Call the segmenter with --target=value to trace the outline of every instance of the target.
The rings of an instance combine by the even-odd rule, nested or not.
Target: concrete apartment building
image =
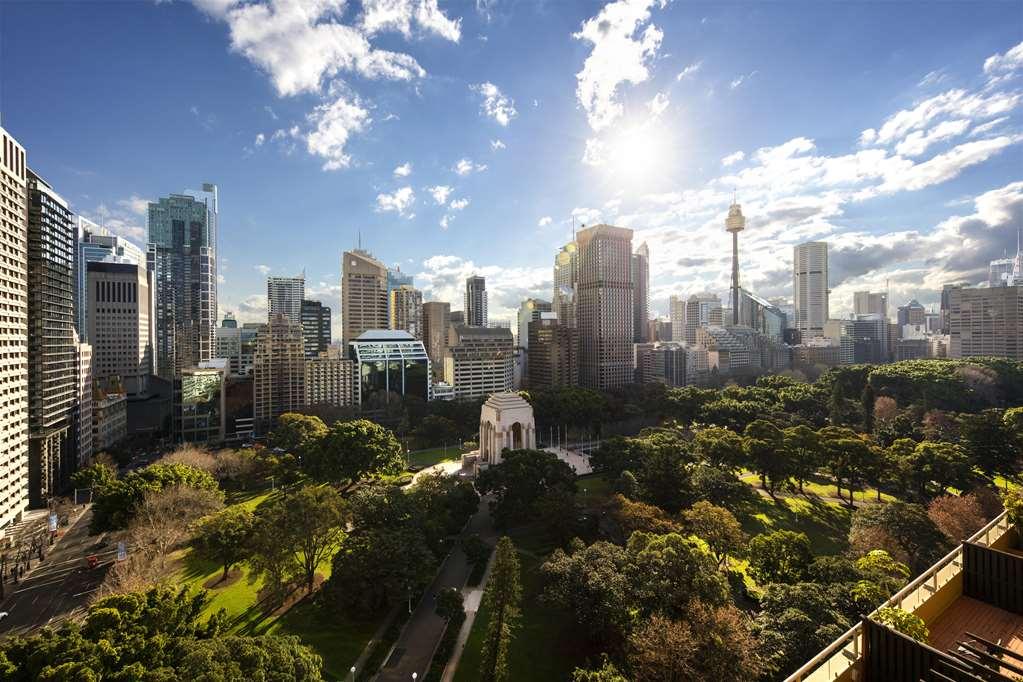
[[[512,390],[514,378],[514,340],[510,329],[502,327],[491,328],[453,324],[449,332],[449,341],[444,362],[444,381],[453,386],[455,397],[472,398],[486,396],[496,392]]]
[[[474,275],[466,279],[464,299],[465,324],[469,326],[484,327],[488,326],[488,298],[485,277]]]
[[[389,290],[389,299],[390,329],[407,331],[416,339],[423,340],[423,296],[421,291],[409,284],[403,284]]]
[[[423,341],[433,369],[434,378],[439,379],[443,378],[444,359],[451,324],[450,315],[450,306],[449,302],[430,301],[423,304],[422,308],[423,330]]]
[[[677,323],[675,310],[672,311],[672,341],[694,346],[697,342],[697,330],[712,326],[722,326],[724,317],[724,313],[720,299],[717,295],[703,292],[691,295],[685,302],[685,308],[684,321]]]
[[[955,288],[950,291],[949,332],[949,358],[963,358],[977,356],[987,356],[1023,360],[1023,286],[1001,286],[989,288]]]
[[[271,431],[279,415],[299,409],[305,403],[305,369],[304,342],[301,324],[292,322],[284,314],[276,314],[268,323],[265,329],[258,333],[253,367],[254,422],[256,433],[263,435]]]
[[[365,332],[371,330],[387,329],[389,324],[387,290],[388,271],[385,265],[376,259],[369,253],[360,249],[342,253],[341,299],[342,303],[342,344],[346,346]]]
[[[329,348],[316,357],[305,359],[305,405],[317,405],[348,406],[353,404],[354,390],[354,363],[347,357],[342,354],[340,348]]]
[[[804,339],[823,335],[824,325],[829,318],[828,246],[826,242],[807,242],[795,246],[793,260],[794,318],[791,325],[799,331]]]
[[[267,278],[267,287],[268,319],[278,314],[283,314],[291,323],[302,324],[302,304],[305,292],[305,277],[284,277],[272,276]]]
[[[576,313],[580,339],[580,385],[601,390],[609,389],[629,384],[633,382],[634,291],[631,268],[633,233],[631,229],[601,224],[580,230],[576,237],[579,249]]]

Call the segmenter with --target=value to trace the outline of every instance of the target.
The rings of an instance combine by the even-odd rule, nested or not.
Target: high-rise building
[[[123,393],[109,392],[95,388],[93,398],[92,440],[94,451],[98,453],[103,452],[123,441],[127,436],[127,399]]]
[[[897,313],[897,326],[901,333],[902,326],[909,325],[922,325],[926,323],[926,309],[915,298],[905,305],[898,308]]]
[[[548,389],[566,386],[577,386],[579,382],[579,371],[578,354],[579,344],[578,329],[568,325],[554,317],[542,317],[528,322],[529,343],[528,348],[527,377],[528,389]]]
[[[305,277],[282,277],[272,276],[267,278],[268,319],[277,314],[283,314],[294,324],[303,324],[302,307],[305,291]]]
[[[940,330],[942,334],[947,335],[950,333],[951,295],[952,291],[969,285],[965,283],[955,283],[953,284],[945,284],[942,289],[940,303]]]
[[[350,406],[353,401],[353,386],[354,362],[342,354],[340,348],[330,347],[313,358],[307,358],[305,362],[305,405]]]
[[[854,315],[866,315],[875,314],[887,319],[888,314],[887,309],[887,294],[867,291],[854,292]]]
[[[354,340],[366,331],[384,329],[388,328],[387,267],[368,252],[358,249],[342,253],[341,299],[342,303],[342,344],[346,344]]]
[[[422,292],[410,284],[403,284],[390,290],[389,308],[390,312],[390,329],[408,331],[416,339],[423,340]]]
[[[517,330],[516,343],[518,347],[528,348],[529,342],[529,326],[530,322],[540,319],[543,313],[552,313],[552,303],[538,299],[530,298],[522,301],[517,314]]]
[[[686,361],[687,351],[683,345],[675,343],[655,344],[651,352],[652,365],[651,370],[651,376],[652,380],[661,382],[670,387],[678,387],[685,386],[687,382],[687,370]]]
[[[201,367],[184,369],[174,378],[173,413],[173,434],[175,442],[204,443],[220,443],[225,439],[226,429],[226,361],[222,359],[214,359]]]
[[[487,396],[492,393],[512,390],[514,381],[514,340],[510,329],[501,327],[493,328],[459,325],[453,325],[449,332],[449,342],[445,357],[445,381],[452,385],[456,397],[470,398]]]
[[[958,358],[985,356],[1023,360],[1023,286],[1005,286],[990,288],[954,288],[950,290],[950,324],[949,357]]]
[[[739,308],[739,325],[751,328],[777,342],[782,342],[787,322],[785,313],[773,304],[759,296],[740,287]]]
[[[285,315],[279,314],[269,320],[265,329],[258,334],[253,368],[254,414],[256,433],[265,434],[273,429],[279,416],[298,409],[304,404],[305,394],[304,338],[301,324],[291,322]]]
[[[578,281],[578,245],[575,240],[564,245],[556,256],[553,273],[553,286],[552,311],[557,315],[559,320],[571,326],[576,326],[575,306],[576,302],[576,288]]]
[[[794,246],[793,269],[794,307],[795,318],[794,326],[801,334],[804,339],[822,335],[824,324],[829,318],[828,246],[826,242],[808,242]]]
[[[449,321],[451,325],[458,324],[465,324],[466,317],[464,311],[451,311],[449,315]]]
[[[992,287],[1001,286],[1006,286],[1013,269],[1014,259],[1006,257],[990,261],[989,266],[989,270],[988,285]]]
[[[152,300],[150,276],[146,266],[128,262],[92,261],[87,263],[87,335],[91,340],[93,359],[93,377],[105,383],[115,377],[120,380],[127,395],[133,398],[147,393],[149,378],[153,373],[153,349],[154,345],[151,308]]]
[[[465,324],[469,326],[488,327],[488,304],[485,277],[474,275],[466,279],[464,299]]]
[[[732,274],[730,295],[732,312],[731,324],[739,325],[740,305],[739,301],[740,295],[738,247],[738,233],[745,229],[745,220],[739,204],[734,203],[730,206],[726,222],[726,229],[732,236]]]
[[[430,360],[434,378],[439,379],[443,377],[444,354],[447,346],[449,330],[451,325],[450,314],[450,304],[446,302],[430,301],[423,304],[422,308],[423,330],[423,341]]]
[[[331,344],[331,308],[324,306],[320,301],[303,300],[301,304],[301,322],[303,329],[305,355],[308,359],[318,357],[320,353],[325,352]]]
[[[28,365],[29,391],[29,496],[31,506],[45,505],[48,499],[61,493],[70,483],[70,476],[77,464],[77,455],[74,450],[77,440],[73,420],[74,411],[78,396],[77,349],[74,334],[74,270],[77,234],[72,214],[66,201],[48,184],[29,168],[27,172],[28,207],[28,326],[29,332]]]
[[[387,269],[386,284],[386,291],[388,310],[388,319],[390,319],[391,313],[391,294],[394,289],[403,286],[414,286],[414,276],[410,274],[402,273],[399,266]]]
[[[248,323],[238,328],[237,321],[228,312],[224,318],[221,325],[216,331],[216,357],[228,360],[227,371],[229,376],[237,377],[252,375],[257,335],[267,325],[260,323]]]
[[[3,332],[0,336],[0,414],[0,529],[21,517],[28,505],[28,423],[29,419],[28,362],[28,225],[26,152],[20,144],[0,128],[0,208],[0,241],[3,245],[3,266],[0,270],[0,308],[3,312]]]
[[[634,321],[634,342],[639,343],[650,341],[648,334],[649,308],[649,282],[650,278],[649,261],[649,248],[645,242],[638,247],[632,258],[632,277],[634,285],[634,301],[633,305]]]
[[[76,328],[82,342],[88,342],[88,310],[87,285],[88,263],[98,261],[132,263],[146,268],[147,264],[146,253],[131,241],[111,233],[106,229],[83,217],[77,215],[77,232],[78,238],[76,272],[75,299]]]
[[[687,303],[684,297],[679,295],[671,295],[669,298],[669,318],[671,330],[671,338],[665,339],[652,339],[655,341],[659,340],[679,342],[686,342],[686,323],[685,325]]]
[[[77,445],[78,467],[85,467],[91,459],[94,451],[93,446],[92,433],[93,411],[92,404],[93,394],[92,355],[91,344],[78,342],[76,355],[77,367],[78,396],[74,416],[75,430],[77,434]]]
[[[582,229],[577,235],[579,250],[576,312],[580,338],[580,384],[586,387],[604,390],[632,383],[633,379],[634,292],[631,274],[632,230],[603,224]]]
[[[365,332],[349,344],[349,356],[354,364],[354,385],[353,390],[355,404],[365,409],[382,409],[390,402],[393,396],[400,398],[414,396],[426,402],[432,398],[432,389],[430,360],[422,341],[405,331],[381,329]]]
[[[856,363],[882,364],[890,360],[891,347],[889,335],[889,322],[879,314],[869,314],[859,315],[853,320],[845,323],[845,336],[850,337],[853,342],[854,356],[852,360]]]
[[[675,322],[673,317],[672,324],[672,341],[679,342],[683,341],[690,346],[697,344],[697,330],[711,326],[719,326],[723,324],[723,313],[720,299],[717,295],[704,292],[691,295],[685,304],[684,337],[679,339],[679,333],[675,331]]]
[[[155,287],[155,324],[157,375],[169,381],[183,368],[196,366],[212,357],[214,352],[217,305],[217,257],[218,193],[216,185],[203,184],[203,192],[196,195],[173,194],[148,205],[149,237],[147,259]]]

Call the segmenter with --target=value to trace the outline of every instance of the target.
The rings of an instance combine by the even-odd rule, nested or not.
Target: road
[[[471,568],[459,545],[455,546],[444,562],[433,582],[427,589],[407,624],[386,663],[376,678],[377,682],[410,682],[414,671],[420,680],[424,678],[436,647],[443,635],[445,623],[443,619],[435,613],[435,595],[442,589],[451,587],[462,589],[469,575]],[[483,498],[475,515],[471,518],[465,533],[478,533],[486,541],[493,545],[495,539],[490,518],[488,499]]]
[[[0,605],[0,610],[9,612],[9,616],[0,622],[0,635],[21,634],[46,625],[55,625],[67,618],[83,611],[91,594],[101,583],[115,552],[114,548],[96,548],[98,536],[89,537],[88,529],[92,514],[91,507],[83,513],[56,543],[42,563],[38,565],[16,585],[10,582],[5,585],[8,597]],[[95,553],[105,560],[104,565],[90,570],[85,565],[85,557]]]

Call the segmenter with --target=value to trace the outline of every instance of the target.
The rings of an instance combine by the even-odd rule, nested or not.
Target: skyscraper
[[[988,283],[989,287],[1004,286],[1008,284],[1008,279],[1012,272],[1014,262],[1012,258],[1007,257],[990,261],[989,266],[989,274]]]
[[[304,340],[301,325],[292,322],[282,314],[278,314],[269,320],[267,327],[258,334],[254,359],[253,377],[255,430],[260,434],[265,434],[273,429],[277,419],[282,414],[299,409],[303,405],[305,398]]]
[[[629,384],[633,382],[632,343],[634,332],[634,293],[631,273],[632,229],[602,224],[582,229],[577,236],[579,251],[576,313],[580,342],[580,385],[603,390]]]
[[[464,299],[465,324],[469,326],[486,327],[488,322],[487,295],[485,277],[474,275],[466,278],[466,283]]]
[[[804,339],[822,335],[825,322],[829,319],[828,258],[827,242],[807,242],[794,247],[793,270],[794,304],[794,328],[800,331]]]
[[[579,345],[578,330],[556,319],[542,317],[528,323],[528,343],[527,382],[529,389],[546,389],[578,385],[579,377],[578,351]]]
[[[676,342],[686,342],[686,328],[685,324],[686,314],[686,301],[683,296],[677,295],[671,295],[669,298],[669,318],[671,329],[671,339],[652,339],[655,340],[664,340]],[[695,330],[693,338],[695,342]]]
[[[514,375],[514,345],[513,336],[510,329],[502,327],[490,328],[454,325],[450,328],[448,347],[445,358],[445,380],[453,386],[455,396],[464,398],[485,397],[492,393],[512,390]]]
[[[25,150],[0,127],[0,192],[4,208],[0,212],[0,239],[4,246],[4,267],[0,268],[0,307],[4,312],[3,333],[0,337],[0,392],[3,396],[0,406],[0,527],[5,527],[18,518],[28,506],[28,445],[29,397],[26,367],[28,352],[28,273],[27,174]]]
[[[634,302],[633,306],[634,318],[634,342],[643,343],[650,340],[648,336],[649,326],[649,282],[650,278],[649,261],[649,248],[645,242],[638,247],[632,258],[632,268],[634,288]]]
[[[559,320],[571,326],[575,326],[576,322],[575,310],[576,296],[576,288],[578,276],[578,244],[574,240],[562,247],[561,251],[556,255],[553,273],[553,286],[552,311],[557,315]]]
[[[950,301],[950,320],[949,357],[958,358],[985,356],[1023,360],[1023,286],[1002,286],[989,288],[954,288],[949,291]]]
[[[75,299],[76,329],[83,343],[88,341],[88,312],[89,308],[86,287],[86,281],[89,262],[102,261],[131,263],[147,267],[146,253],[134,243],[122,237],[113,234],[108,230],[83,217],[77,216],[77,230],[78,240],[77,251]]]
[[[732,322],[733,326],[739,324],[740,291],[738,249],[738,233],[745,229],[745,220],[739,204],[734,203],[730,206],[726,222],[726,230],[732,234],[732,271],[731,290]]]
[[[67,487],[77,462],[75,447],[78,439],[74,429],[73,416],[78,397],[77,349],[74,334],[74,269],[77,233],[68,203],[30,168],[27,172],[28,206],[28,316],[29,341],[28,364],[29,392],[29,504],[40,506]]]
[[[88,337],[92,340],[93,376],[105,384],[115,377],[120,379],[127,395],[133,397],[147,393],[149,377],[153,372],[153,345],[151,279],[145,265],[126,262],[93,261],[86,264]]]
[[[402,273],[400,267],[387,268],[386,287],[386,291],[388,310],[388,319],[390,319],[391,311],[391,295],[392,291],[404,285],[410,286],[414,286],[414,277],[410,274]]]
[[[173,194],[148,205],[149,238],[147,260],[155,285],[157,361],[157,375],[169,380],[183,368],[196,366],[212,357],[214,352],[217,305],[217,256],[218,194],[216,185],[204,184],[200,198],[191,195]]]
[[[854,315],[861,315],[876,314],[887,319],[887,293],[877,293],[866,291],[859,291],[854,293]]]
[[[444,355],[447,346],[450,324],[450,304],[446,302],[431,301],[424,303],[422,307],[423,329],[423,341],[430,360],[434,378],[443,378]]]
[[[538,299],[530,298],[524,300],[520,305],[517,315],[517,337],[516,341],[518,347],[528,348],[529,340],[529,322],[540,319],[542,313],[552,313],[552,303]]]
[[[391,289],[389,305],[390,311],[390,329],[408,331],[415,339],[423,340],[422,292],[410,284],[403,284]]]
[[[902,328],[906,325],[924,325],[926,322],[926,310],[915,298],[905,305],[898,308],[897,313],[897,331],[901,337]]]
[[[283,314],[293,323],[302,324],[302,303],[304,299],[305,287],[305,277],[280,277],[272,276],[267,278],[268,319],[277,314]]]
[[[388,329],[387,270],[385,265],[376,259],[368,252],[357,249],[342,253],[342,264],[341,297],[342,303],[342,343],[346,345],[368,330]]]
[[[305,357],[310,358],[318,357],[320,353],[325,352],[331,344],[331,308],[324,306],[320,301],[305,300],[301,301],[301,322],[303,329]]]
[[[91,344],[80,342],[77,345],[76,359],[77,366],[78,398],[74,414],[74,422],[77,435],[77,447],[78,467],[84,467],[90,460],[93,454],[92,430],[93,426],[92,404],[93,396],[92,351]]]
[[[687,300],[685,309],[684,340],[687,345],[692,346],[697,344],[697,333],[699,329],[711,326],[720,326],[723,322],[723,315],[721,302],[718,296],[710,293],[703,292],[694,294]],[[675,330],[674,319],[672,326],[673,334],[673,341],[680,341]]]

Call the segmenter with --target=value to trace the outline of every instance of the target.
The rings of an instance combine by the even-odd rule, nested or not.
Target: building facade
[[[808,242],[794,246],[793,267],[794,315],[793,327],[799,331],[804,339],[822,335],[825,322],[829,319],[829,307],[828,246],[826,242]]]
[[[740,287],[739,292],[738,324],[755,330],[779,343],[783,341],[784,331],[787,325],[787,319],[785,313],[776,306],[765,299]]]
[[[444,358],[451,324],[450,315],[450,304],[446,302],[432,301],[424,303],[422,308],[423,330],[423,335],[422,339],[430,359],[434,379],[441,379],[443,375]]]
[[[93,386],[92,363],[92,349],[90,344],[79,342],[77,346],[77,367],[78,397],[74,417],[75,430],[77,434],[77,446],[78,466],[83,467],[88,465],[94,453],[92,428],[93,424]]]
[[[514,340],[510,329],[453,325],[450,330],[448,347],[445,357],[445,382],[452,385],[456,397],[465,398],[483,397],[496,392],[512,390],[514,383]]]
[[[196,366],[214,356],[217,306],[217,236],[218,222],[217,189],[215,185],[203,184],[203,197],[173,194],[148,205],[149,238],[147,260],[155,287],[155,326],[157,375],[169,381],[183,368]]]
[[[683,345],[675,343],[662,343],[654,346],[651,352],[652,367],[650,371],[652,380],[661,382],[670,387],[679,387],[687,385],[687,366],[686,361],[687,351]]]
[[[604,390],[633,383],[632,343],[635,320],[633,307],[634,295],[631,271],[632,229],[601,224],[583,229],[577,235],[579,252],[576,314],[580,340],[580,384],[585,387]]]
[[[887,294],[867,291],[854,292],[854,315],[862,315],[875,314],[885,318],[888,316],[887,305]]]
[[[304,404],[305,394],[304,340],[301,325],[292,322],[280,313],[270,320],[265,329],[258,334],[253,366],[254,419],[256,432],[261,435],[272,431],[279,415],[297,410]]]
[[[76,216],[78,237],[77,252],[75,298],[76,329],[82,342],[88,342],[88,313],[89,309],[87,290],[88,263],[96,261],[131,263],[147,268],[146,253],[131,241],[113,234],[108,230],[81,216]]]
[[[354,372],[354,363],[342,354],[340,348],[332,347],[319,354],[316,358],[307,358],[305,362],[305,405],[316,405],[348,406],[353,404],[354,388],[353,384]]]
[[[431,364],[423,342],[405,331],[381,329],[367,331],[349,344],[349,357],[354,365],[354,381],[353,392],[355,404],[365,409],[382,409],[394,398],[400,399],[406,396],[414,396],[426,401],[432,398]]]
[[[301,304],[301,322],[303,329],[305,356],[309,358],[313,358],[326,351],[331,343],[331,309],[318,301],[308,300],[303,300]]]
[[[1023,286],[1005,286],[992,288],[954,288],[950,294],[950,311],[949,358],[963,358],[977,356],[987,356],[1023,360]]]
[[[578,329],[557,319],[541,318],[530,322],[528,326],[529,345],[527,351],[527,386],[531,389],[551,389],[566,386],[577,386],[579,382],[579,338]]]
[[[552,311],[557,315],[558,319],[571,326],[576,326],[575,304],[576,300],[576,288],[578,281],[578,243],[573,241],[563,246],[555,258],[553,273],[553,284]]]
[[[390,312],[390,329],[406,331],[417,339],[423,340],[423,331],[422,292],[410,284],[403,284],[390,290],[389,308]]]
[[[634,322],[634,342],[639,343],[650,341],[649,334],[649,291],[650,271],[649,264],[650,260],[648,245],[644,242],[637,249],[632,258],[632,277],[634,285],[634,300],[633,304]]]
[[[226,430],[226,360],[218,359],[201,368],[186,368],[174,379],[173,416],[173,434],[176,442],[202,443],[220,443],[225,440]]]
[[[230,376],[248,376],[252,374],[257,335],[267,325],[260,323],[248,323],[239,328],[236,321],[230,314],[226,314],[221,325],[216,331],[216,357],[228,360],[227,371]]]
[[[516,343],[518,347],[524,348],[528,348],[529,344],[529,324],[535,320],[539,320],[544,313],[552,314],[552,303],[544,300],[530,298],[522,301],[518,310],[517,315]]]
[[[341,298],[342,304],[342,344],[344,345],[354,340],[368,330],[386,329],[389,323],[388,314],[387,283],[388,271],[385,265],[376,259],[368,252],[359,249],[343,253],[342,262]]]
[[[97,390],[93,398],[93,409],[92,440],[94,452],[99,453],[119,444],[127,435],[127,400],[125,395],[120,393],[105,393]]]
[[[679,334],[676,330],[676,323],[673,316],[672,321],[672,341],[685,343],[694,346],[697,342],[697,330],[711,326],[721,326],[723,322],[723,311],[720,299],[717,295],[704,292],[691,295],[685,303],[685,310],[683,327],[685,336]]]
[[[303,321],[302,308],[305,292],[305,277],[282,277],[272,276],[267,278],[267,287],[268,319],[278,314],[283,314],[290,322],[301,325]]]
[[[488,304],[485,277],[474,275],[466,279],[464,299],[465,324],[469,326],[482,327],[488,326]]]
[[[73,415],[78,396],[77,351],[74,327],[74,272],[77,231],[68,203],[30,168],[27,172],[28,209],[28,322],[29,336],[28,359],[29,399],[29,497],[31,506],[43,506],[49,498],[59,494],[70,484],[70,476],[77,464],[76,437]]]
[[[106,380],[115,377],[120,379],[129,398],[147,394],[149,376],[154,374],[151,279],[145,266],[127,262],[92,261],[87,263],[87,277],[88,333],[93,349],[93,373],[95,379]]]

